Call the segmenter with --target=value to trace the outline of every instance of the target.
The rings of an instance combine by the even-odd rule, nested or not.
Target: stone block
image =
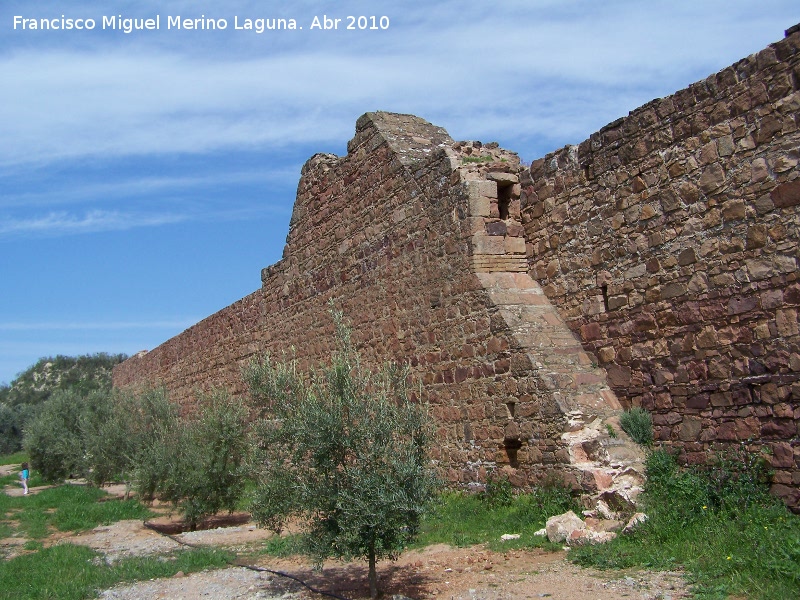
[[[469,201],[469,213],[471,217],[481,217],[488,218],[490,215],[490,198],[480,195],[474,195],[470,194]]]
[[[686,416],[678,428],[678,438],[682,441],[695,441],[699,439],[700,432],[702,428],[702,419],[696,417]]]
[[[486,174],[486,178],[491,181],[496,182],[500,184],[510,185],[519,183],[519,179],[517,175],[512,173],[502,172],[489,172]]]
[[[490,181],[476,180],[467,182],[468,190],[468,196],[470,200],[477,197],[492,199],[497,199],[497,183]]]
[[[800,330],[798,327],[797,311],[794,309],[785,309],[776,311],[776,323],[779,334],[784,337],[800,335]]]
[[[566,541],[574,532],[586,529],[586,524],[573,511],[569,511],[561,515],[549,517],[546,524],[547,535],[550,542],[555,543],[561,543]]]
[[[781,420],[775,419],[763,424],[760,432],[762,437],[767,438],[789,439],[797,435],[798,428],[794,421],[786,419]]]
[[[735,220],[740,220],[745,218],[746,214],[745,204],[743,200],[737,200],[729,200],[723,204],[722,215],[723,220],[727,222]]]
[[[502,221],[494,221],[490,222],[485,222],[485,230],[488,235],[493,236],[505,236],[507,232],[507,228],[506,224]],[[523,244],[524,246],[524,239]]]
[[[662,288],[661,293],[661,298],[666,300],[680,296],[685,294],[687,290],[686,285],[681,283],[669,283]]]
[[[698,181],[698,185],[703,192],[707,194],[710,194],[716,191],[724,184],[726,179],[724,170],[718,163],[714,163],[705,169]]]
[[[526,247],[524,238],[514,237],[505,237],[504,240],[504,245],[505,253],[510,254],[525,254],[526,250]]]
[[[504,238],[496,236],[489,236],[481,234],[476,234],[471,237],[473,252],[475,254],[479,254],[500,255],[505,254]]]
[[[782,184],[772,190],[770,197],[776,208],[786,208],[800,205],[800,178],[793,181]]]

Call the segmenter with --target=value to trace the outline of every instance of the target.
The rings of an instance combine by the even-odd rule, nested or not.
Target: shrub
[[[193,531],[204,517],[224,510],[233,511],[243,494],[244,461],[248,451],[247,423],[248,411],[242,400],[231,398],[222,391],[200,399],[197,414],[181,420],[163,395],[152,395],[143,400],[138,438],[140,444],[135,461],[136,488],[144,499],[153,499],[156,495],[178,507]]]
[[[648,455],[646,486],[641,497],[648,520],[629,535],[620,536],[608,544],[576,549],[570,553],[572,560],[587,566],[620,568],[643,567],[659,569],[684,569],[693,585],[693,593],[700,597],[719,598],[731,596],[763,599],[800,597],[800,578],[797,567],[800,562],[800,517],[791,514],[781,502],[768,494],[767,470],[763,454],[749,452],[744,444],[718,452],[711,464],[703,466],[679,467],[674,457],[662,449]]]
[[[184,518],[193,531],[201,519],[224,510],[233,511],[244,491],[244,461],[248,451],[247,423],[248,411],[242,400],[232,398],[221,391],[200,400],[199,414],[180,423],[167,443],[172,463],[164,481],[158,486],[159,496],[181,508]]]
[[[59,481],[73,475],[79,476],[84,473],[84,448],[81,423],[83,414],[87,404],[102,401],[98,395],[93,394],[86,398],[72,391],[57,391],[44,404],[38,415],[27,425],[24,438],[24,447],[30,458],[32,469],[37,470],[47,481]]]
[[[768,505],[775,501],[768,493],[769,484],[773,474],[770,463],[763,453],[755,453],[748,450],[746,443],[742,442],[738,445],[722,449],[715,453],[707,469],[706,476],[709,482],[709,491],[711,502],[719,508],[732,512],[745,510],[753,504]]]
[[[652,419],[650,413],[640,407],[634,407],[629,410],[624,412],[620,418],[620,427],[637,443],[644,446],[650,446],[653,441],[653,428]]]
[[[164,389],[150,389],[132,399],[129,433],[135,441],[135,451],[132,462],[132,474],[133,486],[143,501],[148,502],[152,501],[160,484],[168,477],[171,467],[171,454],[177,451],[178,444],[172,442],[179,423],[177,408],[170,402]]]
[[[252,509],[257,522],[279,531],[289,517],[296,517],[307,526],[304,544],[306,552],[320,561],[329,556],[346,558],[361,557],[368,560],[371,597],[377,597],[376,560],[395,557],[417,534],[421,517],[434,497],[436,482],[428,457],[430,433],[426,408],[410,401],[407,383],[408,371],[388,364],[376,375],[362,368],[351,343],[349,330],[344,326],[341,313],[334,313],[339,345],[331,365],[304,379],[292,363],[273,363],[269,358],[250,367],[247,377],[253,397],[265,413],[258,431],[258,457],[253,466],[259,478]]]
[[[502,475],[493,474],[488,477],[484,490],[482,494],[482,498],[490,507],[507,506],[511,505],[514,499],[514,493],[512,485],[506,476]]]
[[[0,455],[15,453],[22,449],[23,432],[25,424],[33,415],[35,411],[30,405],[17,405],[13,406],[4,403],[0,403]]]
[[[136,399],[130,395],[115,394],[106,396],[105,401],[90,407],[85,414],[82,428],[86,458],[87,479],[94,484],[99,486],[111,481],[119,481],[130,482],[136,455],[143,444],[136,417],[137,413]]]

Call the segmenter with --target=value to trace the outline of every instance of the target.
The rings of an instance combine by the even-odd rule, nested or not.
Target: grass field
[[[657,450],[648,455],[648,482],[641,499],[649,520],[631,535],[621,536],[609,544],[572,549],[568,556],[580,565],[611,569],[684,570],[697,598],[720,599],[732,596],[759,599],[800,598],[800,518],[766,493],[764,460],[747,455],[729,457],[710,469],[681,469],[667,453]],[[136,500],[98,502],[105,492],[88,486],[61,485],[27,497],[0,495],[0,537],[25,536],[28,553],[0,562],[0,598],[91,598],[100,590],[122,583],[226,566],[235,556],[221,550],[187,550],[168,557],[126,558],[109,567],[92,549],[66,544],[44,548],[45,537],[56,531],[81,531],[123,519],[145,519],[152,513]],[[445,492],[422,523],[414,548],[440,543],[463,547],[482,544],[494,550],[539,547],[546,549],[561,548],[533,533],[543,527],[548,517],[579,508],[565,490],[554,487],[516,496],[503,481],[491,483],[486,494],[473,495]],[[300,549],[298,536],[272,537],[258,553],[282,556],[295,553]],[[502,533],[520,534],[519,540],[499,541]],[[16,475],[9,475],[0,482],[16,485]]]

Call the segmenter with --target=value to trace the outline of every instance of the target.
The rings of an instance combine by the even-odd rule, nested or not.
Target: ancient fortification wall
[[[329,356],[334,344],[328,301],[333,299],[354,328],[354,337],[365,360],[373,363],[391,358],[410,365],[415,379],[421,382],[439,428],[435,456],[454,483],[482,482],[488,470],[505,467],[515,484],[530,485],[555,473],[577,487],[600,491],[638,483],[608,457],[631,453],[622,441],[598,440],[601,418],[619,407],[604,378],[526,271],[525,245],[519,210],[518,157],[493,145],[455,144],[443,130],[413,116],[371,112],[359,119],[347,156],[314,155],[303,168],[283,259],[262,272],[263,288],[153,350],[130,359],[114,370],[114,386],[165,385],[175,400],[190,404],[197,393],[220,385],[242,394],[241,368],[255,356],[267,351],[279,356],[293,347],[303,365],[319,364]],[[583,452],[581,444],[595,440],[591,450]]]
[[[777,469],[775,492],[800,505],[798,458],[800,335],[797,318],[800,284],[796,282],[800,180],[797,173],[800,33],[795,35],[667,99],[654,101],[598,132],[578,146],[564,148],[521,170],[517,156],[492,144],[453,142],[445,131],[408,114],[369,113],[360,118],[346,156],[314,155],[303,168],[283,259],[262,272],[262,288],[149,352],[130,359],[114,370],[115,387],[165,385],[175,400],[190,405],[197,393],[219,385],[244,394],[240,371],[249,360],[267,350],[276,356],[292,347],[306,366],[324,361],[333,346],[329,299],[345,312],[365,361],[395,359],[410,365],[432,407],[441,439],[435,456],[454,483],[482,482],[488,469],[503,468],[518,485],[531,485],[554,473],[612,503],[634,497],[642,459],[625,437],[609,438],[606,431],[623,403],[653,410],[659,439],[681,446],[685,460],[699,462],[714,443],[764,439]]]
[[[531,272],[571,327],[607,370],[612,388],[626,405],[640,405],[654,412],[656,438],[680,446],[686,462],[702,462],[714,444],[757,440],[772,452],[776,491],[796,505],[800,502],[798,425],[800,421],[800,352],[798,258],[799,251],[800,160],[800,32],[793,35],[669,97],[653,101],[599,131],[577,146],[570,146],[534,162],[522,177],[522,206]]]

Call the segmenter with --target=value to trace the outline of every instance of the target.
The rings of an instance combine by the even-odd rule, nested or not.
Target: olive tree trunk
[[[369,554],[369,574],[370,596],[372,600],[375,600],[378,596],[378,585],[376,569],[376,555],[374,550],[371,546]]]

